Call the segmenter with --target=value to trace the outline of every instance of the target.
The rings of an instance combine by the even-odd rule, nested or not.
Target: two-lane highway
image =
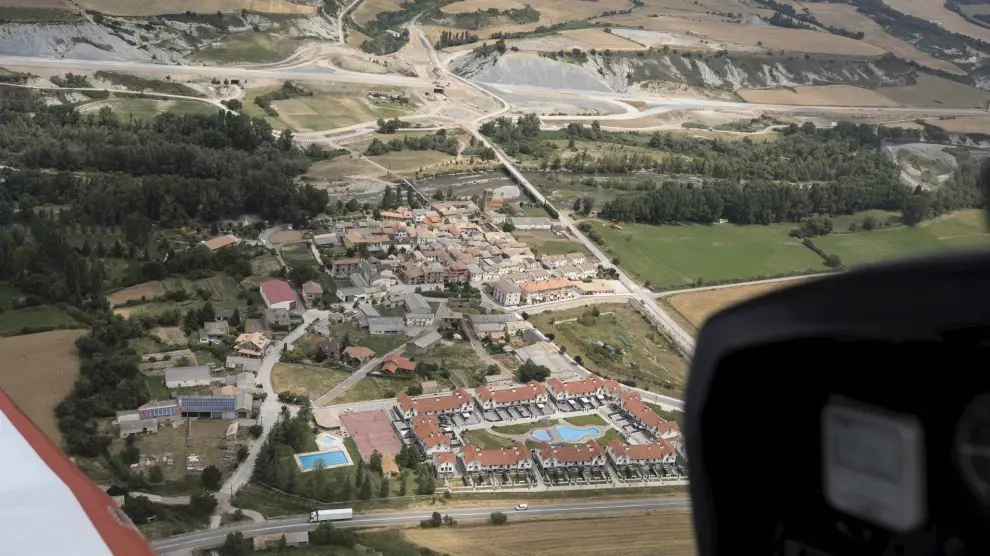
[[[353,520],[333,523],[338,527],[352,528],[412,525],[429,518],[434,510],[463,522],[482,522],[488,520],[492,511],[502,511],[508,514],[510,520],[568,516],[589,513],[597,516],[635,512],[677,509],[690,507],[690,500],[685,497],[668,497],[618,500],[601,500],[579,503],[556,503],[546,504],[532,503],[527,511],[515,511],[513,501],[498,506],[457,509],[445,509],[441,504],[431,509],[402,510],[384,513],[356,514]],[[309,523],[308,517],[295,517],[258,523],[244,524],[198,532],[153,542],[152,546],[159,554],[220,546],[228,533],[240,531],[247,537],[270,533],[281,533],[314,529],[317,525]]]

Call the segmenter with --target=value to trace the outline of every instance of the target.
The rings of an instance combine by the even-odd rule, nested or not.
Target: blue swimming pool
[[[349,463],[346,454],[342,451],[327,451],[329,452],[312,453],[297,456],[303,469],[308,470],[316,468],[321,461],[324,467],[329,467],[343,465]]]
[[[562,442],[576,442],[588,436],[599,436],[603,433],[600,428],[592,426],[582,427],[576,427],[565,425],[557,425],[552,428]],[[551,441],[555,439],[549,429],[535,429],[529,434],[535,441]]]
[[[576,427],[561,425],[555,427],[558,436],[566,442],[571,442],[576,441],[587,435],[594,435],[596,436],[601,434],[601,429],[593,426],[583,427]]]

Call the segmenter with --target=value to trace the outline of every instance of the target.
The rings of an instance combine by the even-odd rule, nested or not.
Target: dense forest
[[[203,246],[175,250],[154,230],[258,213],[271,220],[302,222],[320,212],[345,208],[329,206],[326,192],[295,184],[294,178],[315,160],[331,156],[318,147],[303,151],[293,146],[291,133],[276,134],[266,121],[221,111],[209,116],[164,114],[149,120],[121,120],[108,107],[95,114],[81,115],[73,106],[49,106],[32,90],[0,88],[0,161],[5,188],[0,189],[0,279],[23,293],[22,304],[56,304],[91,331],[77,342],[82,372],[70,396],[55,410],[68,454],[89,457],[103,456],[111,440],[97,429],[94,419],[112,416],[116,410],[132,409],[147,400],[149,394],[137,367],[137,353],[127,345],[155,326],[180,326],[183,315],[178,311],[126,320],[111,314],[105,295],[109,261],[124,262],[127,281],[159,280],[169,275],[185,275],[193,279],[221,271],[239,280],[251,273],[248,261],[259,253],[249,246],[228,249],[212,254]],[[121,231],[110,243],[69,244],[75,233],[96,227]],[[134,478],[117,458],[107,458],[117,478]]]
[[[917,140],[920,131],[895,130],[863,124],[841,123],[830,129],[817,129],[812,123],[785,128],[782,139],[773,142],[733,141],[681,137],[658,132],[652,135],[603,132],[597,122],[589,126],[573,123],[560,132],[541,132],[536,115],[526,115],[514,120],[505,117],[483,124],[481,132],[501,144],[508,155],[529,155],[540,160],[540,168],[590,174],[622,174],[636,177],[626,180],[624,189],[636,189],[636,194],[620,196],[600,207],[603,216],[616,220],[654,223],[731,221],[740,224],[765,224],[785,221],[798,222],[812,214],[847,214],[870,209],[903,210],[909,201],[921,220],[954,209],[982,206],[982,198],[976,186],[976,164],[965,160],[946,185],[933,193],[918,191],[915,200],[899,180],[899,169],[878,151],[884,141]],[[577,141],[615,145],[603,154],[579,148]],[[554,140],[567,139],[568,147],[562,150]]]

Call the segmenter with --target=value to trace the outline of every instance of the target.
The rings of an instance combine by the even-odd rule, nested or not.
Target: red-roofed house
[[[282,308],[288,310],[296,309],[297,303],[297,298],[289,283],[282,280],[268,280],[260,283],[260,293],[268,308]]]
[[[406,421],[418,415],[442,415],[458,413],[467,413],[472,411],[474,407],[474,399],[465,389],[459,389],[450,393],[424,396],[413,398],[404,392],[396,399]]]
[[[452,476],[457,475],[457,471],[456,456],[450,452],[435,452],[432,457],[433,465],[438,476]]]
[[[482,449],[472,444],[465,446],[462,457],[466,471],[470,472],[479,473],[494,471],[525,471],[532,468],[533,461],[532,454],[526,444],[516,443],[512,448],[490,449]]]
[[[415,370],[417,364],[397,354],[389,354],[385,356],[382,368],[382,372],[393,375],[401,373],[409,373]]]
[[[413,433],[428,456],[438,452],[450,452],[451,448],[451,438],[443,433],[439,428],[435,417],[427,415],[420,415],[412,418],[411,427]]]
[[[558,403],[571,399],[577,399],[585,397],[592,397],[600,395],[604,396],[607,392],[605,381],[596,375],[591,375],[585,378],[577,380],[563,381],[556,378],[551,378],[547,380],[547,387],[550,393]]]
[[[619,408],[633,420],[655,437],[670,440],[678,438],[680,434],[679,427],[675,421],[668,421],[659,416],[648,406],[642,400],[639,394],[627,392],[622,392],[619,397]]]
[[[677,453],[675,445],[659,438],[655,443],[651,444],[632,445],[624,444],[618,440],[612,440],[605,449],[609,458],[616,466],[653,466],[665,464],[675,464],[677,460]]]
[[[545,403],[548,398],[546,386],[540,382],[531,381],[525,385],[490,390],[486,387],[480,387],[475,390],[483,409],[487,411],[493,409],[533,403]]]
[[[547,442],[538,443],[534,452],[537,459],[544,469],[563,469],[576,467],[581,468],[603,466],[606,462],[605,453],[597,442],[590,440],[584,443],[553,446]]]

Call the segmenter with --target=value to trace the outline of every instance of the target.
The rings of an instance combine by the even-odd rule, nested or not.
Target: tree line
[[[448,136],[444,128],[431,135],[425,135],[417,137],[406,136],[401,139],[397,138],[384,142],[377,138],[373,139],[364,153],[370,156],[376,156],[392,152],[398,152],[404,150],[434,150],[457,156],[460,144],[456,138]]]

